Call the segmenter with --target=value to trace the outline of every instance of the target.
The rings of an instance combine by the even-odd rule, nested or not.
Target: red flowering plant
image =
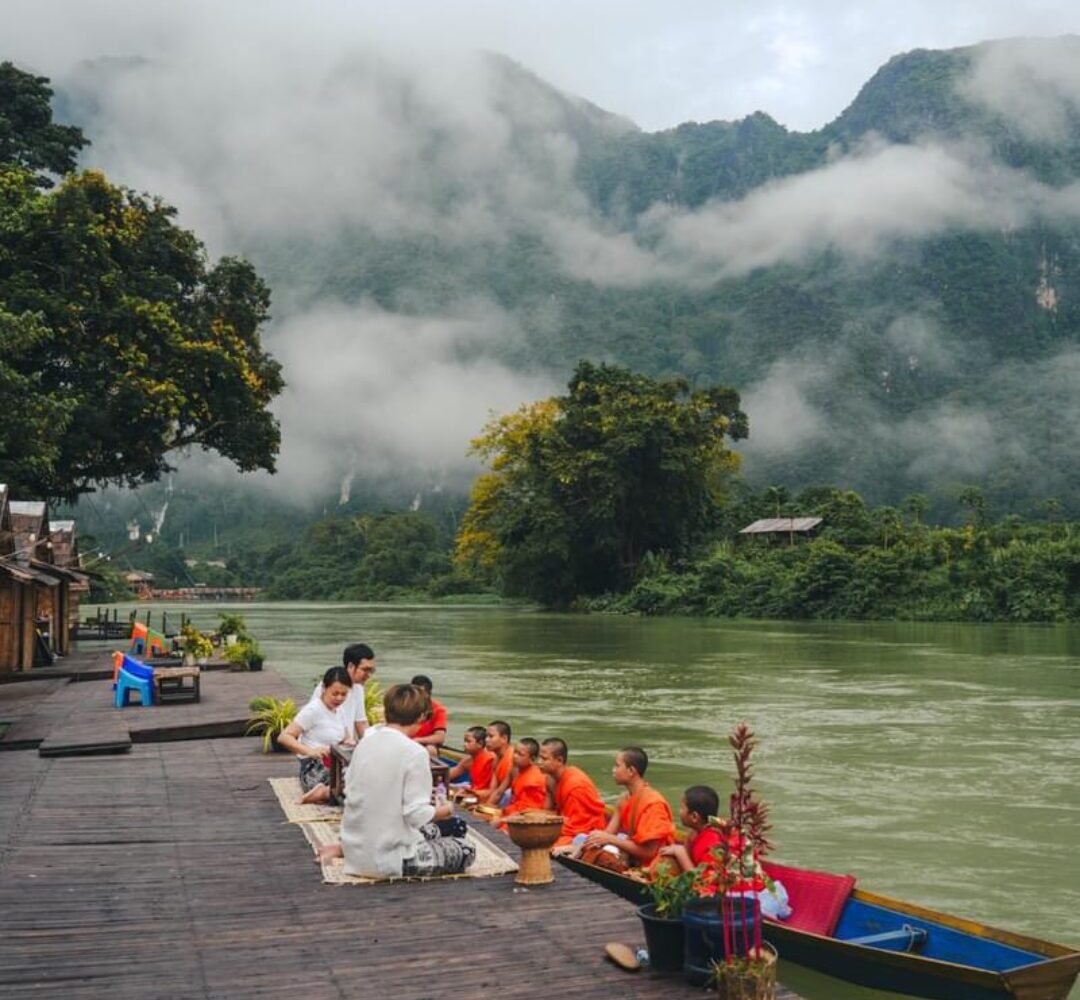
[[[735,788],[730,800],[728,818],[712,817],[710,823],[721,831],[721,845],[713,850],[714,863],[701,876],[707,893],[718,895],[723,933],[723,962],[718,963],[713,975],[719,978],[726,974],[754,974],[755,967],[769,964],[762,947],[760,902],[757,894],[771,885],[759,862],[773,847],[766,834],[771,828],[768,818],[769,809],[752,788],[753,771],[752,755],[758,741],[747,723],[740,723],[729,736],[735,764]]]

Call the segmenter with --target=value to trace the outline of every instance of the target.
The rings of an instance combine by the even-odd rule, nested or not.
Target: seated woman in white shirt
[[[331,746],[345,741],[347,736],[347,721],[339,710],[346,700],[352,687],[350,676],[344,667],[332,667],[324,674],[321,694],[307,703],[278,737],[278,744],[300,756],[300,780],[304,793],[301,803],[323,803],[329,801],[330,795],[328,761]]]
[[[344,856],[346,873],[379,877],[453,874],[464,871],[475,860],[475,848],[462,839],[442,836],[435,821],[452,818],[454,808],[448,803],[432,804],[432,784],[429,755],[424,747],[412,740],[430,704],[425,691],[413,685],[396,685],[387,690],[384,700],[386,724],[369,728],[355,751],[345,779],[345,806],[341,827],[341,844],[320,850],[319,857]]]

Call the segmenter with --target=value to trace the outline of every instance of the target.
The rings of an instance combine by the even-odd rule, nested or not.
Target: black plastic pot
[[[639,908],[637,912],[643,924],[650,965],[653,969],[663,972],[679,972],[683,969],[684,946],[684,926],[682,920],[656,917],[654,904],[648,904]]]
[[[260,657],[261,658],[253,658],[248,661],[248,669],[251,671],[260,671],[263,669],[264,659]]]

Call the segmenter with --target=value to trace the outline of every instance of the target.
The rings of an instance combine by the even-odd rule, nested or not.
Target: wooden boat
[[[863,986],[937,1000],[1064,1000],[1080,970],[1080,953],[1073,948],[1017,934],[854,888],[854,878],[766,863],[765,870],[786,887],[794,911],[787,921],[764,920],[762,936],[777,949],[781,959]],[[557,857],[565,867],[640,906],[648,901],[645,885],[639,880],[570,858]]]

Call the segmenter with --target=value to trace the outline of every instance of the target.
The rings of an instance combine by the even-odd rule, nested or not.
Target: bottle
[[[445,782],[440,778],[435,788],[435,803],[437,807],[446,803],[448,794]]]

